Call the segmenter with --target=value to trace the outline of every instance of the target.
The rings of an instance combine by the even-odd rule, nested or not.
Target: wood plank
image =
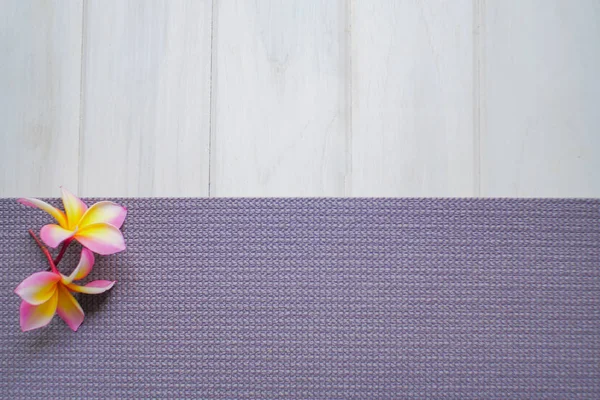
[[[213,111],[212,124],[211,195],[222,196],[324,196],[344,194],[346,165],[346,21],[347,12],[344,0],[297,0],[285,2],[266,0],[258,2],[217,2],[214,37],[215,49],[213,75]]]
[[[484,113],[485,127],[482,131],[482,194],[489,196],[547,197],[600,197],[600,114],[597,109],[600,95],[600,81],[597,76],[600,66],[600,3],[594,0],[571,2],[556,0],[512,0],[508,1],[487,2],[484,23],[485,41],[484,84],[485,106]]]
[[[0,131],[0,177],[0,197],[30,196],[55,196],[59,194],[59,186],[64,185],[74,192],[78,191],[78,164],[81,52],[82,1],[59,2],[7,0],[2,2],[0,17],[0,117],[2,124]]]
[[[448,1],[444,0],[418,1],[375,0],[371,1],[354,1],[352,11],[352,183],[351,194],[355,196],[470,196],[476,194],[476,153],[473,124],[473,5],[471,0]]]
[[[87,196],[204,196],[208,194],[210,97],[211,33],[211,1],[137,1],[88,2],[85,12],[82,159],[82,191]]]

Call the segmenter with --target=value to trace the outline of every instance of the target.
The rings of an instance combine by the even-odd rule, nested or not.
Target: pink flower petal
[[[62,199],[67,219],[68,229],[73,230],[77,227],[81,218],[87,210],[87,206],[84,202],[61,186],[62,194]]]
[[[89,283],[84,286],[77,285],[75,284],[71,284],[67,285],[68,289],[72,290],[72,291],[81,293],[90,294],[97,294],[102,293],[112,288],[117,281],[97,280]]]
[[[76,331],[83,321],[84,317],[84,313],[81,307],[75,298],[67,289],[63,284],[58,284],[58,294],[57,313],[67,324],[73,331]]]
[[[124,220],[127,212],[125,208],[115,203],[108,201],[102,201],[92,205],[82,218],[79,224],[81,228],[98,223],[107,223],[118,228],[122,226]]]
[[[39,328],[48,325],[52,319],[56,311],[58,300],[58,291],[54,291],[54,294],[44,303],[37,305],[32,305],[24,301],[21,303],[20,310],[20,326],[23,332]]]
[[[49,246],[55,248],[61,243],[65,240],[73,236],[75,232],[65,229],[55,224],[44,225],[40,231],[40,236],[43,242]]]
[[[42,271],[33,274],[27,278],[15,289],[15,293],[19,296],[26,302],[32,305],[38,305],[48,301],[54,293],[56,288],[56,284],[60,279],[60,275],[52,272]]]
[[[59,225],[65,228],[67,227],[67,220],[64,212],[58,209],[43,201],[33,198],[21,198],[16,201],[26,206],[38,208],[50,214],[57,221]]]
[[[75,239],[79,241],[84,246],[96,253],[103,255],[108,255],[116,253],[125,249],[125,244],[124,239],[119,229],[112,225],[105,223],[98,223],[82,227],[75,235]]]
[[[80,260],[77,266],[73,272],[67,277],[63,276],[62,281],[65,285],[70,283],[75,280],[79,280],[85,278],[91,271],[93,267],[94,263],[94,257],[92,252],[88,249],[84,247],[81,254]]]

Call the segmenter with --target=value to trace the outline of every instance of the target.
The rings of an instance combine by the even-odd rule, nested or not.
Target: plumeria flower
[[[79,263],[73,272],[67,277],[59,272],[51,262],[52,271],[37,272],[28,277],[14,290],[23,300],[20,307],[20,325],[23,332],[43,327],[49,324],[56,313],[62,318],[73,331],[77,331],[84,318],[84,312],[71,292],[76,292],[88,294],[98,294],[106,291],[113,287],[116,281],[96,280],[82,286],[73,283],[73,281],[83,279],[91,272],[94,262],[94,256],[90,250],[83,247]]]
[[[94,252],[103,255],[113,254],[125,249],[125,242],[120,229],[126,216],[126,208],[109,201],[103,201],[93,204],[89,209],[84,202],[62,187],[62,199],[65,211],[64,212],[41,200],[32,198],[22,198],[17,200],[22,204],[44,210],[52,216],[59,223],[46,225],[40,231],[41,239],[50,247],[55,248],[63,242],[69,243],[73,239]]]

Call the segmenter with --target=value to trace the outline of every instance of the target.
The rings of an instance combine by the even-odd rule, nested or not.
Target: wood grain
[[[59,2],[7,0],[2,2],[0,14],[0,140],[2,144],[0,148],[0,197],[30,196],[54,196],[59,194],[59,186],[64,185],[73,191],[78,192],[78,140],[80,96],[82,1]]]
[[[88,2],[85,11],[83,96],[81,165],[81,186],[84,194],[90,196],[203,196],[208,194],[210,121],[211,1],[139,1]]]
[[[600,197],[600,115],[598,111],[600,58],[600,3],[594,0],[583,0],[575,2],[536,0],[487,1],[483,27],[485,32],[484,93],[486,102],[483,110],[485,123],[482,133],[482,195],[487,196],[541,197],[565,196],[570,197]]]
[[[473,116],[473,5],[471,0],[449,1],[403,1],[376,0],[372,1],[353,1],[352,16],[352,183],[351,194],[355,196],[470,196],[475,194],[475,160],[477,156],[474,146]]]
[[[600,23],[600,3],[594,0],[579,0],[576,5],[560,0],[371,0],[293,0],[235,1],[187,0],[31,1],[3,0],[0,15],[0,196],[57,196],[59,184],[86,196],[429,196],[600,197],[600,116],[596,104],[600,94]]]
[[[344,1],[316,0],[275,1],[267,0],[258,2],[218,1],[215,19],[214,45],[212,138],[211,195],[222,196],[327,196],[344,194],[346,166],[346,21],[347,12]]]

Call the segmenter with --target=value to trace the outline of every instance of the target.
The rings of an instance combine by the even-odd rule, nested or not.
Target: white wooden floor
[[[42,1],[0,0],[0,196],[58,196],[60,184],[84,196],[429,196],[600,197],[600,0],[296,0]]]

